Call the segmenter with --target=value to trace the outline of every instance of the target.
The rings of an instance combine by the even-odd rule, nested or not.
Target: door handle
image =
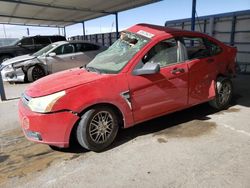
[[[185,69],[181,68],[174,68],[171,72],[172,74],[183,73],[185,72]]]
[[[208,60],[205,62],[210,63],[214,62],[214,59],[212,58],[208,58],[210,59],[206,59]]]

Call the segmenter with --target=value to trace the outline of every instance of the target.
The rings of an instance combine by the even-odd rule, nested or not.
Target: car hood
[[[18,56],[7,60],[5,61],[1,64],[2,66],[2,67],[12,64],[19,62],[24,62],[22,61],[30,60],[35,58],[37,58],[28,54],[26,55]]]
[[[89,72],[84,69],[78,68],[74,69],[73,69],[60,72],[50,75],[40,79],[33,83],[27,88],[25,92],[28,96],[33,97],[39,97],[44,96],[58,92],[64,90],[84,84],[86,84],[100,79],[108,76],[110,75],[104,74],[100,74],[93,72]]]

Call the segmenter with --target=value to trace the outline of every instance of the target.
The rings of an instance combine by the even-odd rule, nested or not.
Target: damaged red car
[[[109,146],[114,140],[120,128],[127,128],[144,121],[187,108],[201,103],[208,102],[217,109],[222,109],[228,106],[232,96],[233,88],[231,79],[235,74],[235,66],[236,48],[228,46],[205,34],[146,24],[138,24],[122,32],[119,39],[105,51],[97,55],[87,66],[61,72],[45,77],[33,83],[26,89],[19,102],[19,115],[22,128],[25,135],[29,140],[58,147],[69,147],[70,138],[75,137],[81,146],[89,150],[100,151]]]

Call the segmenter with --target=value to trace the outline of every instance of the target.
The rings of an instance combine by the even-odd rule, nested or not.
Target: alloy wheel
[[[105,143],[109,138],[113,130],[114,126],[114,121],[111,114],[107,111],[100,111],[93,117],[90,123],[89,129],[89,133],[91,140],[97,144]]]

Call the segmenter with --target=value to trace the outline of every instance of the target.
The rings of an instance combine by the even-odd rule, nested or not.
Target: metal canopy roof
[[[160,0],[0,0],[0,23],[5,24],[29,25],[40,26],[63,27],[84,21],[115,13],[148,4],[159,1]]]

